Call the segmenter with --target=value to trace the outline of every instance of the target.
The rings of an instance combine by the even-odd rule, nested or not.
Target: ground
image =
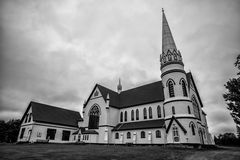
[[[125,160],[129,159],[138,160],[199,160],[240,160],[240,147],[223,147],[216,149],[200,149],[178,148],[172,148],[160,146],[131,146],[97,145],[86,145],[64,144],[6,144],[0,144],[0,159],[3,160],[18,160],[16,159],[28,160],[32,159],[37,160],[63,160],[67,159],[74,160]]]

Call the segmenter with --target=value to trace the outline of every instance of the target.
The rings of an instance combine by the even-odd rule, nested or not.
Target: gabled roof
[[[126,107],[139,105],[142,104],[151,103],[155,102],[164,101],[164,95],[162,83],[161,81],[156,81],[158,82],[155,82],[138,87],[124,91],[123,91],[119,94],[116,92],[101,85],[97,84],[95,86],[86,103],[87,104],[97,86],[102,95],[106,102],[107,96],[108,93],[110,97],[110,106],[113,107],[118,108],[122,108]]]
[[[174,119],[176,122],[180,127],[185,134],[188,132],[186,130],[179,121],[173,116],[172,117],[168,126],[166,130],[166,133],[168,133],[173,122]]]
[[[48,123],[74,127],[78,127],[78,121],[82,121],[83,120],[81,117],[80,113],[75,111],[65,109],[57,107],[44,104],[35,102],[30,102],[30,103],[22,119],[23,122],[23,120],[28,111],[30,107],[32,107],[32,111],[33,121],[38,122]]]
[[[155,128],[164,128],[165,126],[165,124],[164,119],[159,119],[155,120],[142,121],[136,122],[124,123],[120,123],[112,129],[114,130],[112,131],[116,131],[131,130],[146,129]]]
[[[199,94],[198,90],[196,86],[191,72],[189,72],[186,74],[187,80],[189,85],[188,86],[190,90],[190,81],[192,81],[195,89],[196,91],[196,93],[200,103],[200,106],[203,107],[203,104]]]

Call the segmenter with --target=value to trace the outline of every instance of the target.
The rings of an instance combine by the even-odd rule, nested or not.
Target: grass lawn
[[[208,160],[206,159],[215,160],[240,160],[240,148],[232,147],[217,149],[197,149],[175,148],[165,148],[161,146],[124,146],[102,145],[85,145],[63,144],[17,144],[19,145],[11,144],[0,144],[0,160],[15,160],[19,159],[26,160],[30,159],[39,160],[63,160],[67,159],[72,160],[124,160],[128,159],[139,160],[183,160],[181,159],[190,160]]]

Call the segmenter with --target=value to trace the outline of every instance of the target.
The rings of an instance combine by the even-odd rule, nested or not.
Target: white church
[[[112,144],[188,144],[197,145],[202,144],[209,145],[214,143],[208,129],[208,125],[206,119],[206,113],[202,110],[203,105],[192,75],[190,72],[186,73],[184,69],[184,65],[182,55],[176,46],[164,12],[163,10],[162,29],[162,53],[160,57],[161,81],[155,82],[127,90],[123,90],[120,81],[117,87],[117,91],[114,91],[101,85],[96,84],[88,98],[83,105],[83,117],[77,112],[35,102],[30,102],[21,120],[21,127],[18,138],[18,142],[37,142],[60,143],[77,143]]]

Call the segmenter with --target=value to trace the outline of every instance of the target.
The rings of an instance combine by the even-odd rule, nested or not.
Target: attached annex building
[[[101,85],[96,84],[89,97],[85,102],[83,106],[83,119],[77,117],[78,123],[78,127],[72,128],[70,136],[72,141],[89,143],[112,144],[124,144],[128,143],[139,144],[175,144],[179,143],[184,144],[214,144],[208,129],[208,125],[206,119],[206,115],[202,109],[203,105],[198,91],[191,73],[186,73],[184,69],[184,65],[180,51],[177,48],[164,13],[163,11],[162,32],[162,54],[160,55],[161,75],[162,80],[131,89],[122,91],[122,86],[120,80],[116,92]],[[21,139],[21,130],[18,138]]]

